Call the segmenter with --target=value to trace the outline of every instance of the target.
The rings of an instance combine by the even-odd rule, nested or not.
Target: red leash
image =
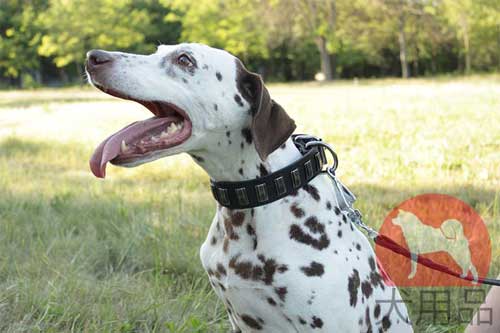
[[[427,258],[421,256],[417,256],[417,262],[427,267],[432,269],[464,280],[491,285],[500,286],[500,280],[493,279],[480,277],[479,276],[476,282],[472,277],[467,276],[463,277],[458,273],[453,271],[448,267],[435,262]],[[379,245],[392,251],[393,252],[408,258],[411,260],[412,254],[409,250],[396,243],[396,242],[386,236],[378,234],[373,238],[375,243]]]

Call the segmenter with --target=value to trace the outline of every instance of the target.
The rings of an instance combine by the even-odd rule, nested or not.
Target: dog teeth
[[[121,145],[121,152],[126,152],[128,149],[128,147],[124,140],[122,140]]]
[[[180,126],[175,123],[171,123],[168,127],[167,129],[167,133],[170,134],[171,134],[175,133],[183,127]]]

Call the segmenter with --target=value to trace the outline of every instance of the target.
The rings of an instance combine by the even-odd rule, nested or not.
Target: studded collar
[[[223,206],[232,209],[243,209],[261,206],[276,201],[293,193],[316,177],[320,173],[323,171],[323,166],[327,163],[324,146],[320,145],[308,145],[308,143],[321,141],[321,139],[307,135],[293,135],[292,138],[295,145],[303,156],[298,160],[291,164],[281,169],[262,177],[243,181],[227,181],[217,182],[211,179],[211,188],[214,198]]]

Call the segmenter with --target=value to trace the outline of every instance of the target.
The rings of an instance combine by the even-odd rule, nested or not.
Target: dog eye
[[[177,62],[179,65],[189,67],[193,65],[193,63],[190,58],[187,54],[182,54],[177,58]]]

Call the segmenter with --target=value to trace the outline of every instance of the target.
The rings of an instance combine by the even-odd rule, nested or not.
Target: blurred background
[[[278,81],[312,80],[318,71],[325,80],[359,77],[418,77],[448,73],[455,74],[500,71],[500,2],[496,0],[276,0],[256,1],[234,0],[200,0],[196,1],[176,0],[0,0],[0,87],[28,87],[64,85],[82,82],[83,64],[86,50],[98,48],[151,54],[159,43],[173,44],[185,41],[195,41],[226,49],[242,59],[251,69],[264,75],[267,80]]]
[[[209,190],[209,177],[185,154],[164,159],[131,169],[108,166],[106,181],[94,178],[87,163],[93,150],[105,137],[134,121],[151,116],[140,104],[111,97],[87,85],[83,67],[86,51],[97,48],[149,54],[161,43],[199,42],[226,49],[241,58],[250,69],[263,75],[273,98],[297,121],[297,132],[318,135],[335,147],[340,159],[338,175],[358,196],[357,206],[371,225],[377,229],[389,212],[401,202],[421,193],[441,193],[455,196],[472,206],[482,217],[490,234],[493,258],[488,275],[495,278],[500,272],[500,41],[500,0],[192,0],[0,0],[0,332],[229,332],[229,325],[224,307],[212,291],[199,259],[199,248],[206,236],[215,206]],[[402,295],[409,307],[416,332],[462,332],[486,294],[470,300],[464,299],[464,288],[404,288]],[[433,314],[432,305],[422,300],[422,291],[444,292],[450,301],[437,304]],[[474,287],[484,293],[487,287]]]

